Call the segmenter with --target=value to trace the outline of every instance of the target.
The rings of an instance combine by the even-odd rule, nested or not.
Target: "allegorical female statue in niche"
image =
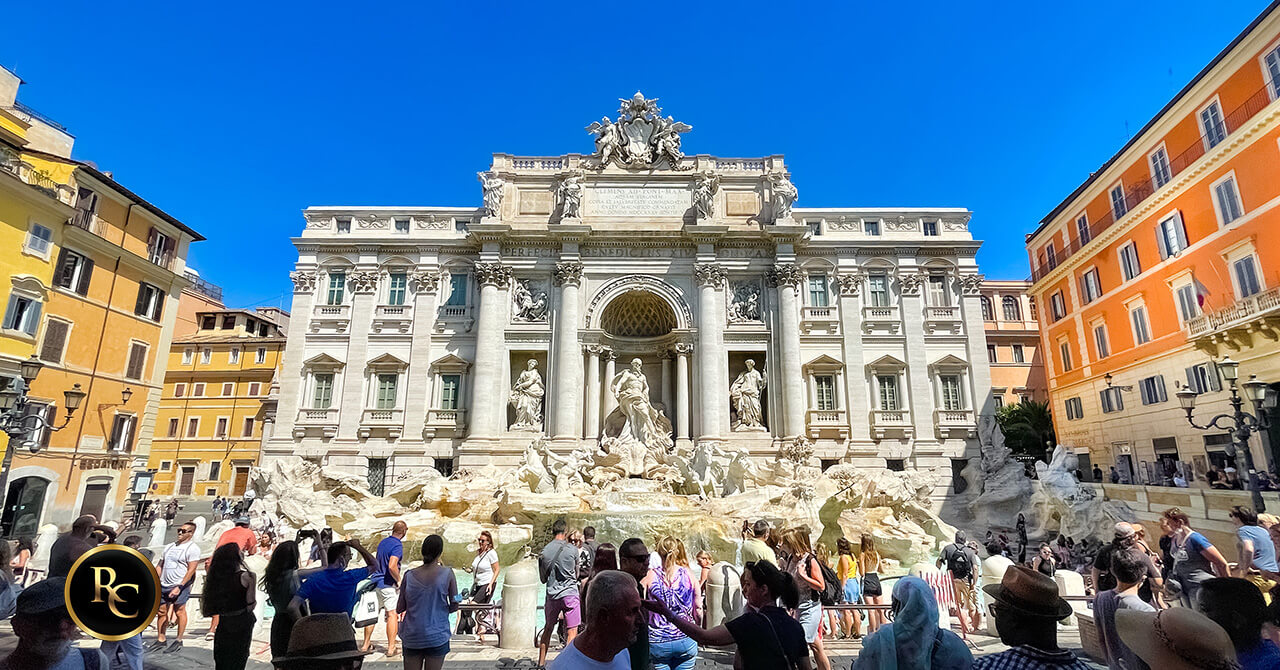
[[[527,363],[526,370],[521,373],[511,389],[509,402],[515,411],[515,421],[509,429],[513,430],[532,431],[537,432],[542,430],[542,411],[543,399],[545,390],[543,380],[537,369],[537,360],[530,359]]]
[[[755,369],[755,362],[749,359],[745,361],[746,370],[739,375],[730,387],[730,396],[737,418],[734,427],[734,431],[765,431],[762,408],[762,394],[766,384],[765,376]]]

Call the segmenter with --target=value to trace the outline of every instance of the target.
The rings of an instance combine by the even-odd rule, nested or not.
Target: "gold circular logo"
[[[73,621],[90,636],[107,641],[119,641],[135,636],[146,628],[155,617],[160,605],[160,583],[158,573],[150,561],[135,549],[119,545],[110,544],[96,547],[83,554],[73,565],[66,580],[64,595],[68,610]]]

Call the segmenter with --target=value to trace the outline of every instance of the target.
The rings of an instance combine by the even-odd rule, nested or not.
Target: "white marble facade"
[[[952,460],[977,456],[976,417],[991,394],[973,239],[968,229],[969,211],[950,208],[805,208],[791,205],[798,196],[781,157],[730,159],[668,153],[641,167],[591,156],[525,157],[497,154],[484,177],[484,204],[471,207],[314,207],[306,210],[294,279],[293,330],[284,356],[276,432],[264,446],[263,459],[296,454],[386,481],[409,468],[516,464],[533,435],[528,417],[518,422],[510,391],[532,365],[542,381],[541,428],[558,452],[597,442],[618,419],[608,382],[635,358],[640,358],[652,401],[669,418],[678,447],[702,439],[722,440],[772,460],[783,440],[804,434],[813,441],[817,458],[872,467],[938,468],[940,493],[950,480]],[[763,428],[742,429],[730,391],[750,359],[763,377]]]

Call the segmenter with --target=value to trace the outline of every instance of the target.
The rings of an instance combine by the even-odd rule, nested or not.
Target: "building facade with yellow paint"
[[[241,496],[248,487],[250,468],[257,464],[266,416],[263,404],[269,395],[285,343],[288,314],[280,310],[265,308],[256,311],[210,307],[216,287],[196,283],[181,295],[180,324],[194,323],[194,331],[177,335],[169,352],[168,367],[148,467],[154,474],[154,494],[161,498],[172,496],[192,497]]]
[[[18,362],[34,354],[45,366],[28,390],[29,410],[62,429],[33,429],[15,446],[0,515],[0,534],[11,537],[33,536],[43,524],[65,525],[85,512],[110,520],[127,515],[135,474],[144,474],[177,310],[178,296],[191,282],[184,275],[188,245],[202,236],[90,164],[70,158],[74,138],[55,123],[16,102],[18,78],[0,70],[0,157],[6,166],[0,173],[5,184],[0,193],[0,243],[11,242],[13,252],[0,257],[0,276],[7,275],[4,318],[0,325],[0,375],[13,379]],[[87,394],[79,411],[64,425],[63,392],[77,384]],[[19,186],[46,195],[38,205]]]

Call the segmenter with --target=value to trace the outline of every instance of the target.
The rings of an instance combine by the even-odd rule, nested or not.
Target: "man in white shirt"
[[[161,588],[161,603],[157,618],[158,635],[157,640],[147,647],[148,652],[163,649],[166,654],[182,648],[182,640],[187,624],[186,604],[190,596],[201,554],[200,549],[193,540],[195,525],[189,521],[179,526],[177,540],[164,548],[159,565]],[[166,643],[169,608],[173,608],[177,621],[177,635],[171,642]]]
[[[610,570],[598,573],[591,583],[588,592],[585,630],[572,641],[547,666],[549,670],[630,670],[630,658],[627,647],[635,641],[638,619],[642,616],[640,599],[633,577],[620,571]]]

